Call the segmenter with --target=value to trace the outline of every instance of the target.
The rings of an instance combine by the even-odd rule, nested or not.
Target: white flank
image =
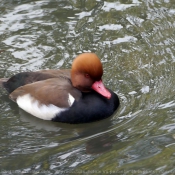
[[[69,106],[72,106],[73,102],[74,104],[75,98],[70,94],[68,94],[68,100]]]
[[[39,102],[29,94],[25,94],[27,95],[19,96],[16,101],[19,107],[23,109],[25,111],[31,114],[32,114],[32,115],[44,120],[50,120],[55,117],[55,115],[63,111],[67,110],[67,108],[60,108],[52,104],[47,105],[39,104]]]

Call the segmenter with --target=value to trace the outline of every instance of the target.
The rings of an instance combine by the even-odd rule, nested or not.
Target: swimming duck
[[[19,73],[15,75],[8,79],[2,78],[0,81],[1,86],[5,88],[8,91],[10,99],[17,103],[20,108],[34,116],[46,120],[50,120],[58,122],[71,123],[85,123],[103,119],[109,117],[115,112],[119,105],[119,99],[117,95],[112,91],[104,86],[102,81],[103,69],[101,61],[95,53],[84,53],[77,56],[73,61],[71,70],[67,69],[61,70],[42,70],[34,72],[25,72]]]

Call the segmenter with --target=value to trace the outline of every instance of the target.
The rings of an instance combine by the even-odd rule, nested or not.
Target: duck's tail
[[[0,78],[0,88],[3,87],[5,86],[3,84],[8,81],[8,78]]]

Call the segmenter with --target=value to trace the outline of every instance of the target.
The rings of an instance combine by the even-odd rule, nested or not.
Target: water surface
[[[0,7],[0,77],[8,77],[22,71],[29,71],[43,69],[60,69],[70,68],[73,59],[82,52],[94,52],[102,59],[104,70],[103,82],[119,95],[121,103],[119,110],[110,118],[97,122],[86,124],[74,125],[49,122],[38,119],[26,113],[17,107],[17,105],[10,101],[5,91],[0,90],[0,110],[1,116],[0,123],[0,170],[3,175],[28,173],[39,174],[68,174],[73,173],[110,174],[173,174],[175,170],[175,131],[175,58],[175,4],[173,0],[117,0],[71,0],[67,1],[55,0],[2,0]]]

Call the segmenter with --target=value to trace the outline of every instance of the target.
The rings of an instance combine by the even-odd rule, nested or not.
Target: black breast
[[[69,108],[69,110],[62,112],[56,116],[53,120],[54,121],[68,123],[84,123],[91,122],[103,119],[109,117],[113,114],[120,104],[118,96],[116,94],[109,90],[110,91],[112,96],[110,97],[112,98],[108,99],[95,92],[85,93],[82,94],[82,98],[78,101],[75,101],[73,105]]]

